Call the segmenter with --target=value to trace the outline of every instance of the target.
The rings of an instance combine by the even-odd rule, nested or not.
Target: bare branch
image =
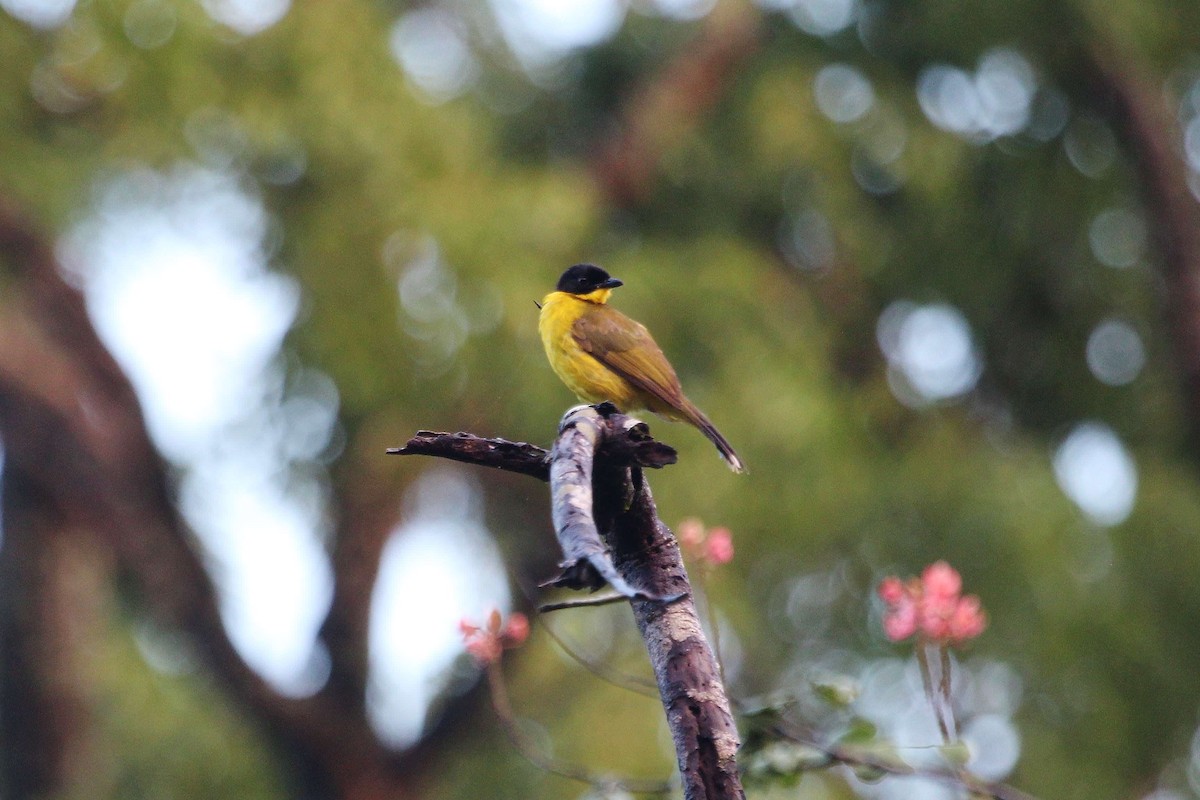
[[[614,566],[607,546],[602,539],[593,510],[593,461],[608,428],[608,421],[595,407],[583,406],[575,408],[564,419],[551,454],[550,478],[553,521],[557,537],[565,559],[561,564],[562,574],[543,585],[595,590],[606,583],[625,597],[669,602],[680,598],[680,593],[658,593],[628,581]]]
[[[595,607],[623,602],[629,599],[626,595],[615,593],[610,593],[594,597],[548,603],[539,605],[537,610],[541,613],[547,613],[561,610],[586,607]]]
[[[635,621],[644,640],[673,737],[686,800],[741,800],[745,797],[735,759],[740,742],[715,657],[703,634],[677,542],[659,518],[640,465],[659,466],[674,461],[675,452],[650,438],[645,424],[617,412],[611,405],[574,407],[563,419],[550,459],[552,514],[566,561],[563,575],[550,583],[596,589],[605,582],[631,599]],[[429,453],[479,463],[494,463],[490,448],[483,448],[487,461],[474,461],[478,446],[468,434],[418,434],[417,440],[438,440]]]
[[[715,800],[719,798],[745,798],[735,760],[740,742],[715,656],[704,635],[690,591],[678,544],[667,527],[659,520],[648,486],[641,478],[641,472],[634,469],[632,479],[636,493],[627,511],[617,516],[612,537],[617,568],[638,586],[644,585],[665,596],[675,593],[685,594],[677,603],[632,600],[635,620],[644,639],[673,736],[687,800]]]
[[[686,800],[713,800],[744,797],[736,762],[739,739],[716,661],[700,626],[678,544],[659,518],[642,471],[599,459],[592,480],[594,490],[585,500],[595,504],[585,511],[604,534],[616,569],[626,583],[654,597],[678,598],[675,602],[635,598],[631,603],[638,628],[643,636],[674,741]],[[595,441],[603,452],[605,441],[629,436],[632,430],[644,437],[645,425],[602,406],[597,410],[582,408],[568,415],[552,455],[552,488],[557,529],[560,505],[565,506],[563,517],[577,518],[584,497],[577,484],[564,481],[569,490],[556,491],[555,476],[568,477],[580,471],[579,464],[559,464],[579,455],[580,442]]]
[[[427,455],[529,475],[543,481],[549,481],[549,463],[547,451],[535,445],[501,439],[478,437],[468,433],[447,433],[428,431],[420,431],[401,448],[389,448],[386,452],[390,455]]]

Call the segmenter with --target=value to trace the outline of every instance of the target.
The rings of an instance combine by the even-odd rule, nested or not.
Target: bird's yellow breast
[[[557,291],[549,294],[543,300],[539,318],[539,332],[549,361],[556,374],[579,399],[587,403],[612,402],[623,411],[629,412],[643,406],[636,399],[638,394],[633,386],[581,348],[573,335],[574,323],[596,303],[604,303],[611,291],[604,289],[582,296]]]

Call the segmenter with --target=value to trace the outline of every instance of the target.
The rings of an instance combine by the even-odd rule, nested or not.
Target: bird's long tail
[[[709,420],[702,411],[685,398],[682,410],[687,420],[698,428],[716,447],[731,469],[736,473],[744,473],[748,471],[744,463],[729,442]]]

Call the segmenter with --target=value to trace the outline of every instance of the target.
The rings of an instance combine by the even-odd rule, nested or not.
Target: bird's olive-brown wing
[[[572,331],[573,337],[583,350],[641,390],[674,408],[678,408],[682,401],[682,393],[676,373],[644,326],[606,305],[596,305],[575,322]]]

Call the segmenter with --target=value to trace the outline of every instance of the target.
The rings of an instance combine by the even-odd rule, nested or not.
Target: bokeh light
[[[801,270],[819,272],[832,268],[836,252],[836,243],[833,228],[826,215],[815,208],[807,208],[784,220],[781,227],[780,240],[781,248],[785,256],[792,265]]]
[[[917,95],[921,108],[934,125],[974,141],[986,142],[1001,136],[1013,135],[1023,130],[1029,122],[1031,110],[1037,87],[1033,69],[1025,57],[1015,50],[1001,47],[984,54],[973,74],[955,66],[937,64],[924,68],[917,79]]]
[[[1141,800],[1192,800],[1192,796],[1186,794],[1182,792],[1171,789],[1160,788],[1153,790],[1142,797]]]
[[[847,64],[835,63],[822,68],[814,78],[814,89],[817,106],[831,120],[838,123],[849,123],[862,118],[871,108],[874,102],[874,92],[870,81],[856,68]]]
[[[647,4],[649,9],[664,16],[680,20],[690,20],[699,19],[707,15],[716,6],[716,0],[650,0]]]
[[[1184,140],[1185,152],[1190,168],[1195,171],[1200,171],[1200,114],[1191,120],[1186,126]]]
[[[124,18],[124,26],[126,35],[135,46],[144,49],[153,49],[162,46],[168,42],[174,33],[178,22],[175,8],[162,0],[137,0],[128,6]]]
[[[399,298],[399,326],[416,343],[410,354],[414,366],[424,375],[440,375],[455,367],[463,370],[456,357],[471,334],[491,332],[501,320],[503,308],[496,299],[494,288],[489,281],[477,281],[467,297],[450,265],[446,263],[436,240],[428,236],[399,231],[385,241],[381,257],[387,267],[398,274],[396,286]]]
[[[1141,337],[1129,323],[1121,319],[1111,318],[1103,321],[1095,327],[1089,336],[1086,347],[1086,359],[1089,369],[1098,380],[1110,386],[1121,386],[1131,383],[1140,373],[1145,364],[1146,356]]]
[[[536,67],[559,58],[573,50],[605,41],[615,33],[624,19],[626,5],[618,0],[580,0],[570,3],[564,3],[557,0],[491,0],[491,4],[504,37],[513,51],[527,67]]]
[[[1082,114],[1073,118],[1066,127],[1063,139],[1063,147],[1071,164],[1083,175],[1090,178],[1099,178],[1106,174],[1115,162],[1117,157],[1117,148],[1116,137],[1111,128],[1102,120],[1089,114]]]
[[[964,727],[961,735],[971,754],[966,767],[985,780],[998,781],[1009,775],[1016,766],[1021,750],[1019,734],[1011,719],[997,714],[983,714],[970,719]]]
[[[1108,426],[1096,421],[1087,421],[1074,427],[1054,453],[1053,466],[1058,483],[1065,494],[1078,505],[1087,517],[1098,525],[1111,526],[1123,522],[1132,511],[1137,493],[1138,482],[1136,465],[1119,438]]]
[[[452,680],[451,666],[464,651],[458,624],[464,617],[481,623],[493,607],[506,612],[511,604],[501,555],[482,521],[482,494],[477,484],[460,471],[438,468],[426,472],[407,494],[404,506],[412,511],[407,522],[393,533],[384,550],[373,596],[370,623],[370,662],[369,713],[379,736],[397,747],[414,743],[423,728],[428,705]]]
[[[282,19],[290,8],[290,0],[200,0],[202,7],[216,21],[245,36],[250,36],[261,32],[274,25]]]
[[[1024,133],[1036,141],[1047,142],[1058,136],[1064,129],[1070,117],[1071,106],[1066,94],[1053,87],[1043,86],[1038,89],[1030,109],[1030,119]]]
[[[851,155],[851,171],[856,183],[865,191],[873,195],[888,195],[898,190],[904,181],[903,165],[899,162],[909,141],[908,126],[901,114],[890,105],[873,103],[869,112],[857,123],[856,142]]]
[[[1021,679],[1011,667],[995,661],[975,663],[960,660],[952,656],[952,690],[956,718],[961,728],[960,734],[970,751],[969,767],[976,774],[989,780],[1003,780],[1015,769],[1021,751],[1021,740],[1013,719],[1019,710],[1023,693]],[[941,768],[944,764],[939,749],[942,737],[925,693],[916,659],[887,658],[868,662],[858,675],[859,695],[854,704],[854,711],[875,724],[881,737],[898,746],[906,762],[916,767]],[[953,798],[958,796],[958,790],[940,781],[915,778],[856,784],[856,791],[863,797],[890,800],[904,798]]]
[[[182,468],[181,506],[212,561],[227,630],[247,662],[282,690],[296,695],[316,689],[322,678],[313,649],[316,632],[331,597],[332,576],[323,548],[324,490],[318,477],[303,479],[289,473],[292,462],[316,459],[332,438],[339,399],[331,381],[317,373],[305,373],[289,391],[286,377],[275,364],[282,341],[296,314],[299,298],[295,282],[267,268],[269,218],[260,200],[233,175],[185,163],[166,173],[139,167],[116,176],[99,187],[91,214],[64,237],[59,250],[72,279],[83,286],[95,326],[138,390],[151,435],[162,452]]]
[[[263,386],[257,379],[277,350],[297,311],[298,291],[293,280],[266,270],[264,244],[269,220],[259,200],[242,189],[236,177],[184,164],[167,174],[141,168],[120,175],[101,187],[93,214],[66,236],[60,248],[64,262],[86,290],[91,314],[101,335],[128,372],[144,403],[148,423],[157,444],[172,459],[184,461],[203,451],[216,429],[262,396]]]
[[[34,27],[41,28],[53,28],[62,25],[70,16],[76,4],[76,0],[0,0],[0,8],[20,20]]]
[[[889,364],[889,382],[896,396],[907,404],[917,406],[962,395],[974,388],[982,371],[982,363],[973,343],[969,324],[960,311],[946,304],[918,305],[908,301],[897,301],[886,308],[880,316],[876,329],[877,340]]]
[[[479,74],[479,68],[470,48],[464,21],[445,10],[435,7],[426,7],[405,13],[394,24],[390,37],[391,52],[409,79],[422,95],[435,102],[443,102],[459,95],[472,86]]]
[[[287,694],[302,695],[318,690],[326,678],[326,659],[315,647],[316,635],[332,600],[333,576],[320,537],[324,496],[318,485],[290,486],[284,491],[266,459],[232,453],[229,457],[199,464],[183,482],[181,508],[200,536],[211,561],[218,588],[222,617],[232,642],[250,666]]]
[[[859,0],[784,0],[780,2],[764,2],[763,5],[786,10],[791,21],[800,29],[815,36],[828,37],[836,34],[844,30],[854,23],[858,16],[860,8]]]
[[[1108,266],[1120,268],[1133,266],[1141,259],[1145,252],[1148,234],[1146,224],[1140,215],[1134,211],[1126,208],[1110,208],[1102,211],[1094,217],[1088,228],[1088,240],[1094,256],[1102,263]]]

